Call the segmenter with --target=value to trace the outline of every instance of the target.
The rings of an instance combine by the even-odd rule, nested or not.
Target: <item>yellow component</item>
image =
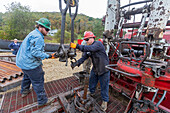
[[[75,0],[71,0],[70,6],[71,5],[73,8],[75,5]]]
[[[70,5],[71,7],[75,7],[76,5],[76,1],[74,0],[70,0]],[[67,4],[67,0],[65,0],[66,5]]]
[[[70,46],[71,48],[75,49],[77,44],[76,43],[72,43],[71,41]]]

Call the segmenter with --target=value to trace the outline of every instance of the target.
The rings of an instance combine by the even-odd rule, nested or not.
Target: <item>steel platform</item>
[[[54,98],[55,100],[55,102],[51,105],[40,108],[38,107],[36,95],[34,91],[32,91],[29,95],[24,98],[21,97],[20,90],[9,92],[3,95],[3,98],[1,102],[0,109],[2,113],[12,113],[10,112],[19,113],[30,113],[35,112],[33,113],[38,113],[43,112],[41,113],[48,112],[57,112],[61,113],[64,112],[60,103],[58,99],[58,95],[61,95],[68,91],[69,91],[73,88],[75,88],[81,86],[77,77],[73,76],[71,77],[70,77],[53,81],[46,83],[45,84],[45,89],[48,98]],[[108,104],[108,108],[106,112],[111,113],[123,113],[125,110],[126,106],[123,101],[121,101],[118,99],[112,96],[110,96],[110,100]],[[100,91],[97,91],[95,98],[96,101],[100,106],[101,102]]]
[[[23,78],[22,76],[23,74],[21,69],[17,67],[15,63],[13,62],[8,61],[0,60],[0,91],[2,92],[13,88],[20,85],[21,83],[22,78]]]

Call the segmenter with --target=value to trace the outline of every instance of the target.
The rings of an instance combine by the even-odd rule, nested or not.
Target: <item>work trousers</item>
[[[106,102],[110,101],[109,100],[109,89],[110,75],[110,71],[107,72],[99,76],[94,73],[93,69],[92,69],[90,74],[89,83],[89,89],[92,94],[96,92],[95,91],[98,81],[100,82],[101,94],[102,100]]]
[[[37,97],[38,105],[42,105],[46,103],[48,100],[48,99],[45,92],[44,85],[44,72],[42,68],[42,65],[38,66],[37,68],[29,70],[26,70],[22,69],[22,70],[24,74],[21,86],[21,94],[25,91],[30,89],[30,86],[32,82],[32,86],[34,90],[36,93]]]
[[[91,61],[92,63],[91,58],[89,58],[85,60],[83,64],[83,71],[88,73],[89,74],[90,73],[91,63]]]

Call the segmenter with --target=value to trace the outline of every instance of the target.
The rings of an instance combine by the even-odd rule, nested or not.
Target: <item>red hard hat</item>
[[[88,38],[93,37],[95,38],[96,36],[90,31],[86,31],[84,34],[84,40]]]
[[[100,41],[103,45],[103,39],[100,38],[100,39],[97,40]]]

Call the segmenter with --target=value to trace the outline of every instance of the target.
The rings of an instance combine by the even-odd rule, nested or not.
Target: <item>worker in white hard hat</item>
[[[14,41],[8,45],[9,49],[11,50],[14,55],[16,55],[20,46],[20,42],[19,44],[17,39],[14,39]]]

